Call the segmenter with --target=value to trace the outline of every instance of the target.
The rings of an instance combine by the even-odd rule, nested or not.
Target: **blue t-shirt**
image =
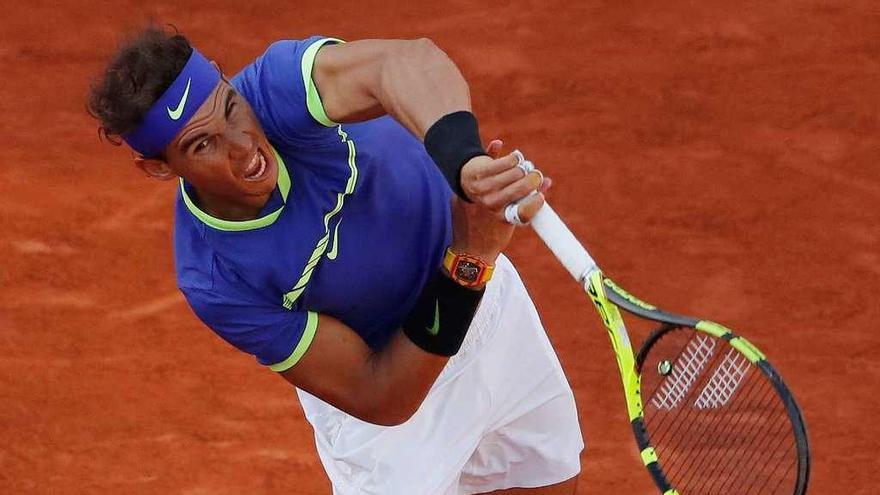
[[[279,163],[278,185],[257,219],[243,222],[226,221],[208,216],[193,203],[191,186],[181,182],[175,213],[175,262],[179,286],[197,316],[223,339],[278,371],[289,368],[302,356],[315,334],[318,313],[329,314],[353,328],[373,350],[383,346],[409,313],[429,276],[441,266],[443,253],[451,238],[450,189],[419,140],[388,116],[356,124],[339,125],[328,120],[311,77],[313,60],[322,45],[339,41],[314,36],[303,41],[278,41],[232,79],[232,84],[251,105],[274,149]]]

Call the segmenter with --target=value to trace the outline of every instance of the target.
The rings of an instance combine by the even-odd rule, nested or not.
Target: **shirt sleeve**
[[[282,303],[272,304],[244,285],[242,281],[238,283],[222,283],[215,278],[214,287],[209,290],[189,288],[181,289],[194,312],[203,322],[225,341],[242,351],[254,355],[259,363],[277,372],[284,371],[294,366],[308,350],[317,329],[318,317],[315,312],[284,309]]]
[[[328,44],[341,43],[341,40],[319,36],[314,36],[304,40],[284,40],[273,43],[260,57],[234,77],[232,83],[250,103],[270,139],[295,144],[305,141],[313,141],[317,138],[337,139],[335,130],[329,129],[338,125],[327,117],[318,91],[312,79],[312,71],[315,58],[320,48]]]

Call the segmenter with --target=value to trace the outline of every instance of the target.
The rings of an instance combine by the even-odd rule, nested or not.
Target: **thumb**
[[[487,154],[492,158],[496,159],[500,158],[503,145],[503,141],[497,139],[493,139],[489,144],[486,149]]]
[[[525,223],[529,223],[545,203],[545,199],[544,194],[539,192],[530,196],[521,202],[518,207],[518,215],[521,221]]]

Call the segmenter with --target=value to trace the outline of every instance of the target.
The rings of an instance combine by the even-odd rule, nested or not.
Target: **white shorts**
[[[314,429],[318,453],[332,484],[334,495],[370,494],[383,495],[467,495],[514,487],[540,487],[562,482],[578,474],[583,443],[573,395],[532,302],[512,264],[502,255],[460,352],[449,361],[415,415],[402,425],[387,428],[363,422],[303,391],[297,390],[306,417]]]

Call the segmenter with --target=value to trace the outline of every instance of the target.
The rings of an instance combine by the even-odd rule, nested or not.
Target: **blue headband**
[[[132,131],[122,135],[130,147],[148,159],[161,155],[165,148],[180,131],[213,91],[220,79],[220,72],[200,53],[194,48],[187,63],[171,85],[147,112],[141,125]]]

